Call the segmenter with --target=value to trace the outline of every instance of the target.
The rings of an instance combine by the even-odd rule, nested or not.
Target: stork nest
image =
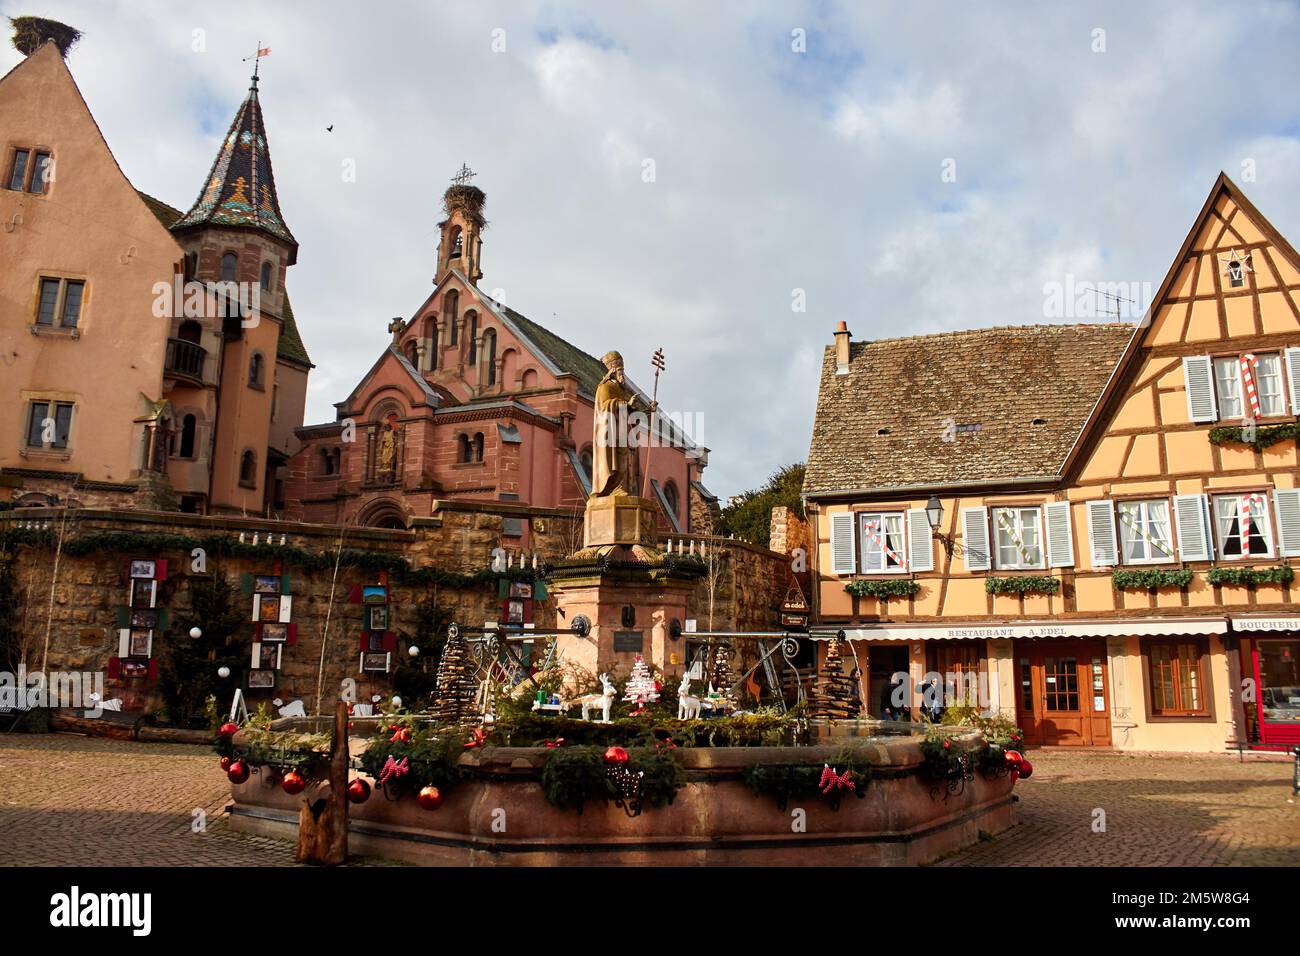
[[[38,17],[22,16],[9,18],[13,30],[12,45],[20,52],[27,56],[34,54],[46,41],[53,41],[59,49],[65,60],[70,50],[82,36],[80,31],[61,22]]]
[[[486,194],[476,186],[467,185],[453,185],[446,190],[443,201],[444,211],[449,215],[454,211],[461,211],[469,217],[482,229],[487,224],[482,212],[486,202]]]

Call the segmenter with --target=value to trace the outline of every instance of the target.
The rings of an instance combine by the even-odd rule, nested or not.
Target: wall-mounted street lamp
[[[942,503],[937,496],[932,496],[927,503],[925,508],[927,519],[932,531],[937,532],[942,523],[944,511]]]

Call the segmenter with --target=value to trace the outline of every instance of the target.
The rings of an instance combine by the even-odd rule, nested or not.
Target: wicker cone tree
[[[810,716],[837,719],[854,718],[860,715],[856,683],[853,677],[845,673],[840,641],[833,637],[828,643],[826,656],[820,669],[810,703]]]
[[[438,668],[435,684],[431,714],[441,724],[477,722],[479,716],[475,703],[478,696],[479,684],[466,642],[458,629],[453,626],[446,642]]]

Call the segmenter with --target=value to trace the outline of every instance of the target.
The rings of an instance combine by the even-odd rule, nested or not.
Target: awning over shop
[[[809,636],[816,640],[828,640],[841,631],[846,639],[877,641],[950,640],[969,640],[1137,636],[1220,635],[1228,632],[1228,621],[1223,618],[1135,618],[1122,620],[1022,622],[1011,624],[962,624],[946,626],[924,625],[890,625],[837,628],[821,626],[812,629]]]

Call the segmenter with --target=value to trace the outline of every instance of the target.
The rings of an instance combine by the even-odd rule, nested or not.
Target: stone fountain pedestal
[[[626,678],[638,653],[665,677],[665,682],[682,674],[686,658],[681,630],[687,613],[687,600],[706,570],[700,560],[665,553],[657,547],[656,506],[650,499],[619,494],[589,499],[586,510],[583,548],[553,566],[549,587],[556,598],[559,626],[571,626],[580,614],[591,626],[586,635],[564,634],[558,638],[562,659],[596,674],[611,670]]]

